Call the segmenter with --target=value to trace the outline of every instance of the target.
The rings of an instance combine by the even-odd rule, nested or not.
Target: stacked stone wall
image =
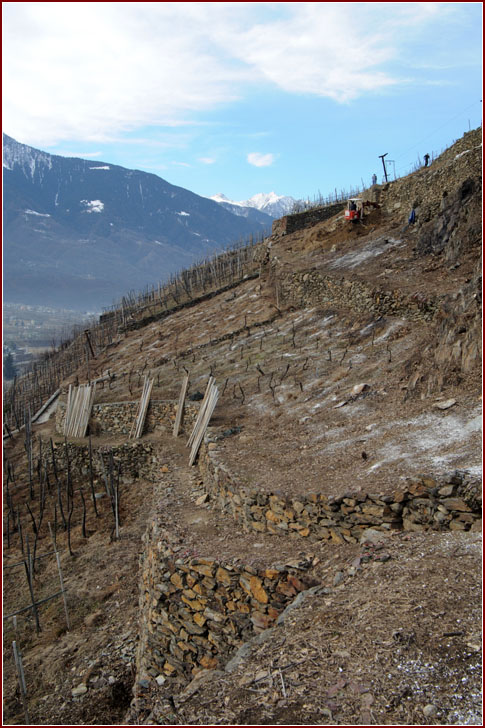
[[[324,221],[332,217],[336,214],[344,210],[345,205],[342,201],[334,204],[319,208],[285,216],[274,221],[272,227],[272,235],[283,235],[295,232],[295,231],[307,228]]]
[[[340,308],[347,308],[367,314],[371,313],[377,316],[389,315],[398,316],[415,321],[430,321],[439,309],[441,303],[437,297],[421,293],[405,295],[400,290],[388,291],[377,288],[357,279],[351,280],[332,277],[313,270],[280,276],[275,283],[278,288],[278,299],[281,305],[292,305],[296,307],[305,307],[323,304]]]
[[[92,460],[93,476],[97,478],[102,477],[109,464],[108,454],[112,453],[116,469],[120,465],[120,471],[123,482],[132,482],[142,478],[150,480],[154,480],[159,471],[160,465],[157,446],[150,442],[144,442],[137,440],[114,446],[92,447]],[[67,469],[66,451],[71,471],[82,476],[89,477],[89,446],[69,442],[53,444],[58,475]],[[43,457],[46,465],[51,466],[51,452],[47,449]],[[104,468],[100,462],[103,458]]]
[[[212,558],[202,558],[186,550],[174,532],[162,528],[156,518],[150,522],[144,537],[144,548],[140,560],[140,641],[137,656],[138,677],[155,678],[174,676],[189,680],[202,669],[222,668],[237,649],[255,634],[274,625],[279,616],[298,594],[315,584],[310,574],[287,564],[258,569],[236,562],[228,563]],[[364,493],[331,497],[316,493],[292,497],[244,489],[217,458],[215,443],[205,442],[199,463],[205,489],[214,508],[231,515],[246,532],[284,533],[312,540],[318,539],[337,544],[358,542],[367,527],[379,530],[402,529],[407,531],[440,530],[481,530],[481,490],[464,472],[457,471],[443,482],[424,476],[411,480],[391,496]]]
[[[138,675],[155,677],[176,675],[190,679],[200,670],[222,667],[234,651],[257,633],[272,626],[288,604],[302,591],[315,583],[293,569],[280,566],[258,570],[246,565],[224,563],[212,558],[194,558],[184,552],[182,547],[174,542],[174,537],[154,520],[145,534],[144,549],[140,562],[141,583],[140,602],[141,627],[137,661]]]
[[[204,446],[200,456],[200,467],[205,489],[212,501],[222,512],[232,514],[233,518],[247,531],[294,534],[339,544],[345,542],[356,543],[365,529],[370,527],[382,530],[401,529],[414,531],[423,530],[479,530],[481,526],[481,486],[469,478],[466,472],[457,471],[442,481],[426,476],[410,479],[406,486],[395,490],[394,495],[381,495],[362,492],[333,497],[318,493],[287,497],[274,493],[267,493],[252,489],[248,490],[241,486],[227,468],[218,461],[216,449],[210,449],[211,443]]]
[[[129,436],[138,413],[139,401],[134,402],[102,403],[93,405],[92,411],[89,423],[89,431],[96,435],[108,434]],[[170,401],[150,401],[148,408],[143,432],[171,432],[175,420],[178,407],[177,403]],[[194,425],[199,409],[199,404],[189,402],[185,404],[181,432],[187,431]],[[56,412],[56,430],[59,434],[63,434],[63,430],[66,411],[66,404],[59,401]]]

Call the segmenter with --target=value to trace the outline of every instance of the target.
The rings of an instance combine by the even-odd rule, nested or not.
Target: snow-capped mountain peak
[[[16,167],[22,168],[27,176],[33,180],[36,172],[42,175],[45,171],[52,169],[52,159],[50,155],[27,145],[20,144],[4,133],[3,136],[3,166],[5,169],[12,170]]]
[[[224,203],[228,203],[232,205],[245,206],[245,204],[241,202],[232,201],[226,196],[222,193],[218,193],[215,195],[210,197],[209,199],[211,199],[215,201],[215,202]]]
[[[273,191],[269,193],[258,193],[246,200],[242,201],[234,201],[227,198],[223,193],[219,193],[209,198],[220,203],[224,203],[244,208],[253,208],[261,211],[274,218],[280,217],[291,212],[296,201],[295,199],[289,196],[278,195]]]

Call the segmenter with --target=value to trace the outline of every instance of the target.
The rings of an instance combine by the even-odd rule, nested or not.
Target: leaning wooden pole
[[[191,447],[197,432],[198,427],[204,416],[210,392],[214,381],[214,377],[210,376],[197,418],[194,427],[187,443],[187,447]]]
[[[179,398],[177,412],[173,430],[173,436],[177,438],[181,424],[182,423],[185,403],[185,399],[189,382],[189,377],[187,374],[184,378]]]
[[[130,438],[137,438],[141,437],[151,394],[152,388],[154,383],[154,379],[149,380],[145,375],[142,394],[138,410],[138,414],[130,432]]]
[[[194,462],[204,435],[218,400],[219,394],[217,387],[213,384],[212,384],[204,414],[202,419],[198,425],[196,435],[195,435],[189,460],[189,466],[193,465]]]

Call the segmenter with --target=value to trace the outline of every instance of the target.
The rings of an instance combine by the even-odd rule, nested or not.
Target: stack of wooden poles
[[[73,387],[69,385],[66,415],[64,426],[64,435],[68,437],[85,437],[93,404],[95,395],[95,385],[85,384],[78,387]]]
[[[194,462],[205,432],[218,400],[219,394],[214,377],[210,376],[200,410],[192,432],[187,443],[187,447],[192,447],[189,460],[189,465],[192,465]]]
[[[139,406],[137,417],[130,431],[130,438],[140,438],[142,434],[152,389],[154,381],[154,379],[149,380],[149,378],[145,375],[144,380],[143,390]]]

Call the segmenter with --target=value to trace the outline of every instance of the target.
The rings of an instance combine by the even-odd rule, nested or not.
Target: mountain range
[[[234,202],[233,209],[170,183],[156,175],[107,163],[53,155],[23,144],[3,134],[4,279],[4,299],[9,302],[94,310],[109,305],[126,293],[167,279],[169,275],[240,240],[270,231],[274,215],[249,204],[247,214],[242,206]]]
[[[269,193],[259,193],[255,195],[247,200],[238,202],[228,199],[223,193],[219,193],[209,198],[223,206],[234,214],[249,217],[257,210],[274,218],[279,218],[291,212],[297,202],[293,197],[287,196],[279,196],[274,192]]]

